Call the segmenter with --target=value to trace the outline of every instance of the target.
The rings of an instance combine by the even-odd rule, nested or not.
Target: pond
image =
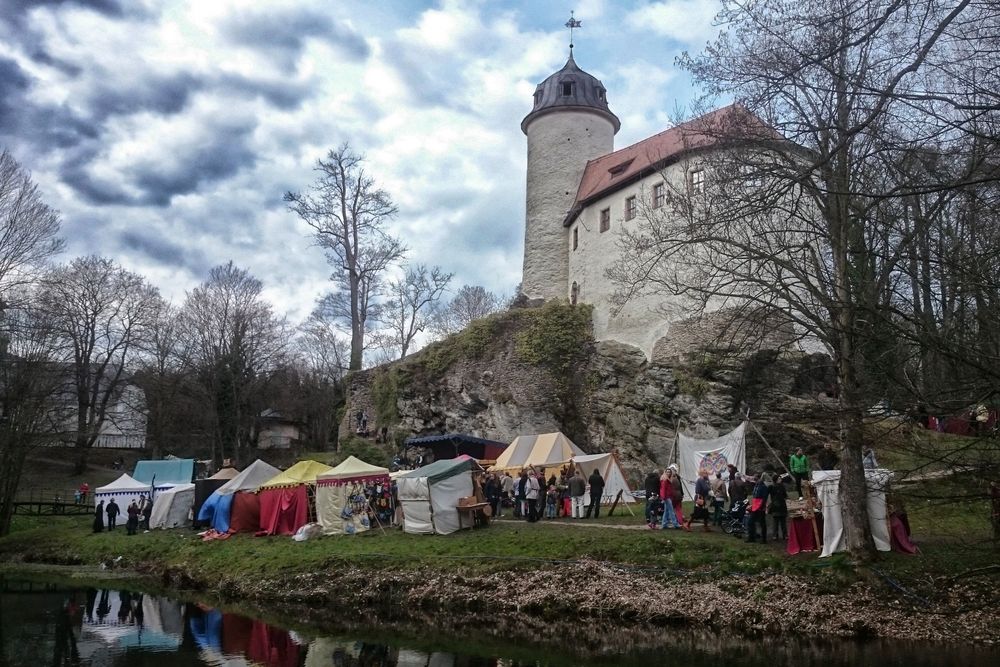
[[[550,667],[566,665],[652,665],[677,664],[693,667],[718,667],[722,665],[819,667],[857,665],[956,665],[975,667],[1000,664],[1000,648],[884,641],[813,640],[775,637],[727,637],[686,628],[671,627],[656,631],[639,628],[607,630],[598,620],[559,627],[521,622],[518,640],[503,637],[511,619],[479,625],[469,619],[428,618],[416,622],[376,617],[375,612],[345,614],[340,618],[335,610],[309,615],[311,624],[291,629],[278,622],[197,602],[111,587],[82,587],[0,576],[0,665],[105,666],[206,665],[224,667],[259,665],[279,667],[359,666]]]

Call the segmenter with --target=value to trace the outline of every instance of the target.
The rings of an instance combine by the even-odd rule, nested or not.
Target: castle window
[[[625,220],[630,220],[636,217],[636,196],[629,196],[625,201]]]
[[[562,85],[562,96],[573,96],[573,90],[574,86],[573,82],[564,82],[560,85]]]
[[[577,250],[578,246],[578,227],[574,227],[573,232],[573,251]]]
[[[579,285],[575,280],[572,284],[570,300],[572,305],[576,305],[578,300],[579,294]]]
[[[609,168],[608,170],[612,177],[615,177],[623,173],[627,170],[634,160],[634,158],[621,163],[615,165]]]
[[[603,233],[609,230],[610,226],[610,208],[606,208],[600,211],[600,232]]]
[[[659,208],[663,206],[665,202],[665,183],[659,183],[653,186],[653,203],[652,201],[653,208]]]
[[[603,101],[605,100],[605,90],[602,88],[598,88],[597,91],[598,98]]]
[[[705,186],[705,174],[704,170],[699,169],[697,170],[692,170],[689,174],[689,186],[691,194],[699,194],[704,192]]]

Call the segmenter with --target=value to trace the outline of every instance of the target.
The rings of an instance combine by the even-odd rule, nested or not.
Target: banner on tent
[[[685,498],[689,500],[694,496],[694,486],[701,470],[707,470],[711,478],[717,473],[723,473],[723,478],[728,479],[728,465],[732,464],[740,471],[745,471],[746,459],[745,434],[747,423],[743,422],[731,432],[713,439],[698,439],[678,433],[678,452],[679,472],[685,486]]]

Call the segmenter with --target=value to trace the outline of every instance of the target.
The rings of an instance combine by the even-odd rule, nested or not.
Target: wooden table
[[[473,529],[476,525],[476,519],[477,513],[482,513],[483,519],[483,525],[489,525],[489,519],[483,511],[490,504],[486,502],[472,504],[455,506],[459,516],[459,529],[463,528],[463,516],[467,516],[470,524],[469,527]]]

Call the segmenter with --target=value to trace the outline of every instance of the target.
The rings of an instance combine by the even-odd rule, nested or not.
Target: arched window
[[[571,305],[576,305],[578,300],[579,293],[579,289],[578,282],[574,281],[571,288],[571,296],[570,294]]]

